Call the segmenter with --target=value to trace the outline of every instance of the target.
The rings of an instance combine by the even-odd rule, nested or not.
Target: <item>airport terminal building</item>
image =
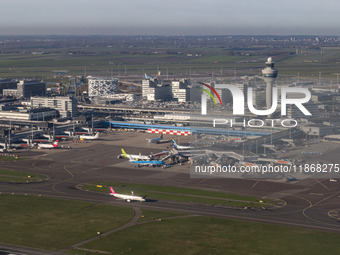
[[[31,106],[33,109],[38,108],[46,107],[54,109],[58,111],[61,117],[73,117],[77,115],[77,101],[75,98],[71,97],[32,97],[31,100]]]

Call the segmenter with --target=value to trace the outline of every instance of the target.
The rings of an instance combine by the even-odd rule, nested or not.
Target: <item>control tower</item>
[[[266,66],[262,71],[263,78],[267,85],[266,90],[266,103],[267,109],[270,109],[272,105],[272,88],[275,80],[278,74],[278,69],[277,71],[274,67],[274,62],[270,56],[267,60],[266,65]]]

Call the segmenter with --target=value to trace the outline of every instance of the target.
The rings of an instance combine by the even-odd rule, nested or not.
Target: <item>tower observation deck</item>
[[[275,64],[271,57],[270,56],[267,60],[266,64],[265,62],[266,67],[263,69],[262,70],[263,77],[265,77],[276,78],[278,74],[278,69],[277,71],[274,67]]]
[[[265,62],[266,67],[263,69],[262,68],[262,73],[264,80],[266,83],[267,84],[266,89],[266,103],[267,109],[270,109],[272,105],[272,89],[275,79],[277,78],[278,72],[279,71],[274,68],[275,63],[270,56],[267,60],[266,64]]]

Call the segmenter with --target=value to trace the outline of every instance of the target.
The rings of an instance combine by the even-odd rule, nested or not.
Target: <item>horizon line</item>
[[[185,36],[192,37],[198,37],[202,36],[207,37],[215,36],[219,37],[230,36],[253,36],[258,37],[269,36],[273,36],[284,37],[288,36],[299,37],[303,36],[306,37],[312,37],[316,36],[321,37],[326,37],[330,36],[335,37],[340,37],[340,35],[328,34],[329,35],[309,34],[199,34],[195,35],[189,34],[138,34],[69,34],[65,33],[67,34],[0,34],[0,36],[7,36],[11,37],[12,36],[25,36],[29,37],[36,36],[45,36],[49,37],[64,36],[70,36],[79,37],[86,36],[84,37],[97,36],[104,36],[108,37],[113,36],[111,37],[118,36],[124,37],[135,36],[149,36],[170,37],[181,37]]]

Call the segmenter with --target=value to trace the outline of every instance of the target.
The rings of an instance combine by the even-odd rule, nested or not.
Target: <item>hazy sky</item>
[[[340,1],[336,0],[288,0],[282,1],[264,0],[162,0],[59,0],[0,0],[0,35],[17,34],[115,34],[126,35],[131,34],[168,35],[191,34],[196,35],[229,34],[287,34],[340,35]]]

